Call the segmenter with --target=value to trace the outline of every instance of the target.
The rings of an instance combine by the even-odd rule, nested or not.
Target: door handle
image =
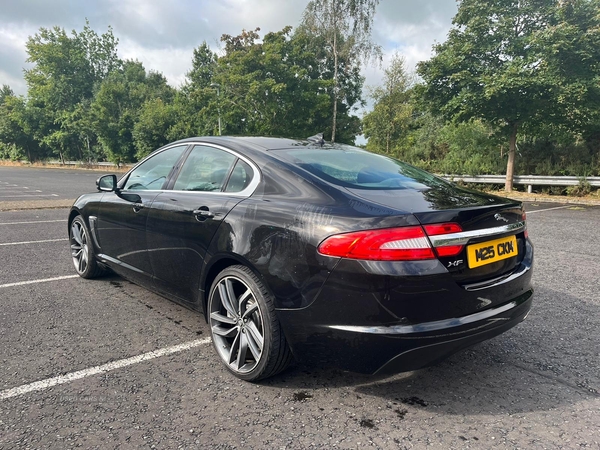
[[[210,212],[208,207],[204,206],[192,211],[197,221],[203,221],[207,219],[212,218],[214,217],[214,213]]]
[[[133,209],[134,213],[138,213],[145,207],[143,206],[145,205],[136,203],[135,205],[134,203]]]

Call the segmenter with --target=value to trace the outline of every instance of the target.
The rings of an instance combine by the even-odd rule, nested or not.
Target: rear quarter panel
[[[294,309],[306,307],[313,302],[339,259],[320,255],[316,249],[322,240],[333,234],[372,228],[380,228],[419,224],[414,216],[362,200],[335,188],[324,188],[292,171],[274,164],[261,167],[265,181],[253,196],[239,203],[229,214],[215,235],[207,253],[204,277],[210,271],[210,267],[225,258],[233,258],[250,267],[261,277],[274,296],[277,309]]]

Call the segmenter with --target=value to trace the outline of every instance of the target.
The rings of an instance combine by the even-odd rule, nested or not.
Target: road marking
[[[67,222],[67,220],[65,219],[58,219],[56,220],[50,220],[34,221],[14,222],[0,222],[0,225],[18,225],[29,224],[48,223],[63,222]]]
[[[18,282],[11,283],[0,285],[0,288],[4,288],[34,284],[48,282],[56,281],[75,278],[79,277],[79,275],[69,275],[67,276],[62,276],[44,279],[33,280]]]
[[[0,400],[3,400],[33,392],[47,389],[54,386],[67,383],[91,376],[108,372],[114,370],[160,357],[178,353],[193,348],[211,343],[211,338],[203,338],[205,339],[196,340],[173,346],[160,349],[132,357],[89,368],[59,376],[0,391]]]
[[[66,241],[69,239],[67,238],[62,238],[58,239],[51,239],[35,241],[11,242],[13,243],[0,243],[0,246],[21,245],[27,244],[46,243],[51,242]]]
[[[534,213],[547,211],[561,209],[567,208],[573,206],[571,205],[568,205],[564,206],[556,207],[544,209],[539,210],[527,211],[527,215],[533,214]]]
[[[4,195],[0,196],[0,198],[7,198],[26,197],[45,197],[50,196],[57,197],[60,195],[56,194],[28,194],[22,195],[18,194],[16,195]]]

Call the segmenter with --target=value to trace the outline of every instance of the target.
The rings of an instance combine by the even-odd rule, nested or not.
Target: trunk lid
[[[373,202],[398,210],[412,213],[426,230],[428,225],[437,224],[458,224],[462,230],[435,236],[430,234],[429,238],[434,248],[438,249],[451,244],[463,246],[460,252],[451,256],[444,256],[440,254],[438,258],[457,283],[466,287],[472,284],[494,279],[511,272],[522,260],[525,254],[525,226],[524,213],[520,202],[482,193],[454,185],[442,180],[422,185],[419,189],[413,188],[398,190],[371,190],[347,188],[352,194]]]

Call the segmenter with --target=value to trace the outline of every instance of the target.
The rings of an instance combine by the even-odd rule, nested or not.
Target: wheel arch
[[[72,223],[76,216],[82,215],[82,214],[80,210],[76,208],[72,208],[69,213],[67,227],[67,231],[69,231]]]

